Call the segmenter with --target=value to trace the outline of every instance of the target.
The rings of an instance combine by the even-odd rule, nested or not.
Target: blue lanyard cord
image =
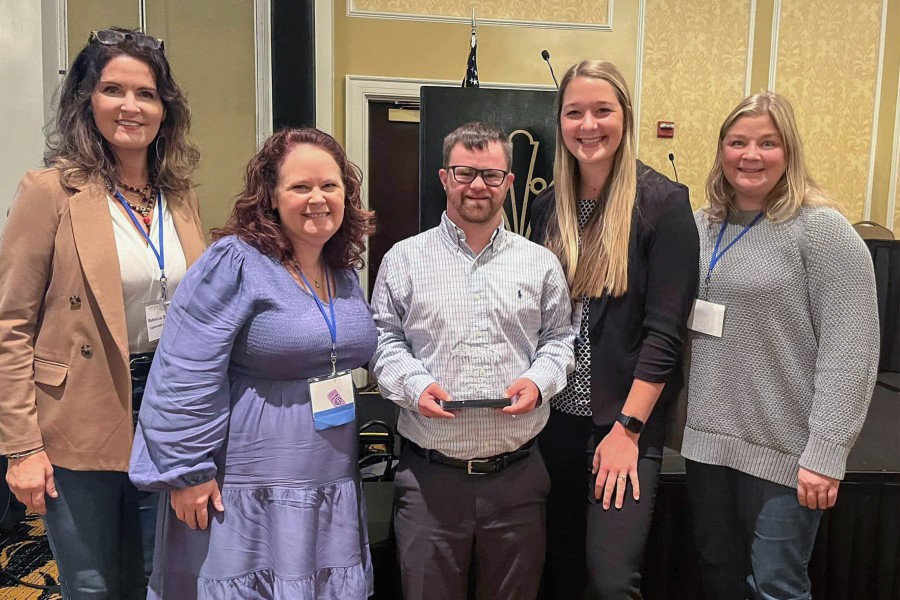
[[[305,276],[299,264],[295,260],[295,266],[303,282],[311,294],[327,325],[332,341],[331,355],[332,371],[333,375],[336,371],[336,343],[337,331],[335,311],[327,265],[325,269],[326,286],[328,295],[330,314],[330,321],[321,301]]]
[[[755,225],[759,222],[764,215],[761,211],[725,248],[719,251],[722,239],[728,223],[726,218],[722,223],[710,261],[705,279],[706,293],[706,298],[708,299],[712,272],[717,263],[728,250],[736,243]]]
[[[144,231],[144,227],[138,220],[134,212],[120,192],[116,191],[115,195],[125,209],[132,221],[155,255],[160,271],[160,282],[162,290],[163,300],[167,300],[167,278],[165,272],[164,241],[163,206],[163,199],[160,191],[157,192],[157,210],[159,226],[158,229],[158,250],[149,237],[149,233]]]

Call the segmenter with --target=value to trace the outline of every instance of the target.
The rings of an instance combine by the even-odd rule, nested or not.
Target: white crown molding
[[[875,92],[871,127],[870,152],[863,215],[863,220],[871,220],[871,214],[877,144],[879,115],[881,106],[882,78],[886,38],[887,13],[889,0],[882,0],[882,4],[876,77]]]
[[[614,0],[608,0],[606,22],[594,24],[538,21],[525,20],[478,18],[477,23],[490,25],[580,30],[607,31],[613,31]],[[354,0],[346,0],[346,10],[349,17],[413,21],[443,23],[471,23],[471,16],[451,16],[387,12],[362,10],[355,8]]]
[[[270,136],[273,130],[272,107],[272,75],[271,44],[271,0],[254,0],[255,73],[256,139],[258,148]]]
[[[754,48],[754,43],[756,24],[757,0],[750,0],[749,5],[750,10],[748,31],[747,56],[745,63],[745,76],[744,97],[751,95],[753,54]]]
[[[642,76],[643,71],[644,49],[646,25],[645,21],[646,11],[646,0],[640,0],[639,3],[635,71],[635,80],[633,94],[633,100],[634,132],[635,154],[639,156],[641,116]]]
[[[334,49],[333,45],[334,33],[334,6],[332,0],[315,0],[314,9],[315,33],[315,57],[316,127],[321,130],[333,134],[334,126],[334,81],[333,77],[334,69]]]
[[[772,29],[769,70],[768,87],[768,91],[775,91],[779,38],[782,0],[775,0],[772,24]]]

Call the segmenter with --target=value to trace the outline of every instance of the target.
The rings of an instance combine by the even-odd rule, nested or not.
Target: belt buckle
[[[471,459],[467,461],[467,474],[472,475],[484,475],[489,474],[484,472],[476,472],[472,470],[473,464],[482,463],[487,463],[492,462],[488,459]]]

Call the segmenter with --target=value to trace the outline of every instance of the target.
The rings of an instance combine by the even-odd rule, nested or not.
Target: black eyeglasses
[[[446,169],[451,172],[455,180],[462,184],[470,184],[480,175],[485,185],[492,187],[498,187],[503,184],[509,171],[498,169],[478,169],[468,166],[450,166]]]
[[[125,32],[112,29],[105,29],[107,30],[91,31],[89,38],[89,44],[97,42],[106,46],[116,46],[130,40],[137,46],[150,50],[160,50],[164,52],[164,44],[163,40],[138,32]]]

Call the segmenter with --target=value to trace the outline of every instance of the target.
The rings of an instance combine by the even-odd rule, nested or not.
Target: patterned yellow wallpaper
[[[607,24],[608,6],[609,0],[569,0],[565,2],[543,2],[539,0],[524,1],[520,0],[350,0],[351,9],[359,11],[411,15],[471,18],[473,5],[478,19],[498,19],[503,20],[602,25]]]
[[[851,222],[863,219],[869,166],[880,29],[881,0],[816,0],[815,11],[811,11],[807,0],[783,0],[779,26],[775,89],[793,103],[807,152],[807,161],[817,181],[841,201]]]
[[[667,155],[674,152],[680,181],[690,187],[692,204],[697,208],[705,203],[705,180],[714,158],[718,128],[731,109],[743,98],[744,93],[750,14],[749,0],[718,0],[714,5],[706,0],[647,0],[646,4],[639,144],[640,159],[673,179],[673,173]],[[671,139],[656,138],[657,122],[661,121],[675,121],[675,137]]]

